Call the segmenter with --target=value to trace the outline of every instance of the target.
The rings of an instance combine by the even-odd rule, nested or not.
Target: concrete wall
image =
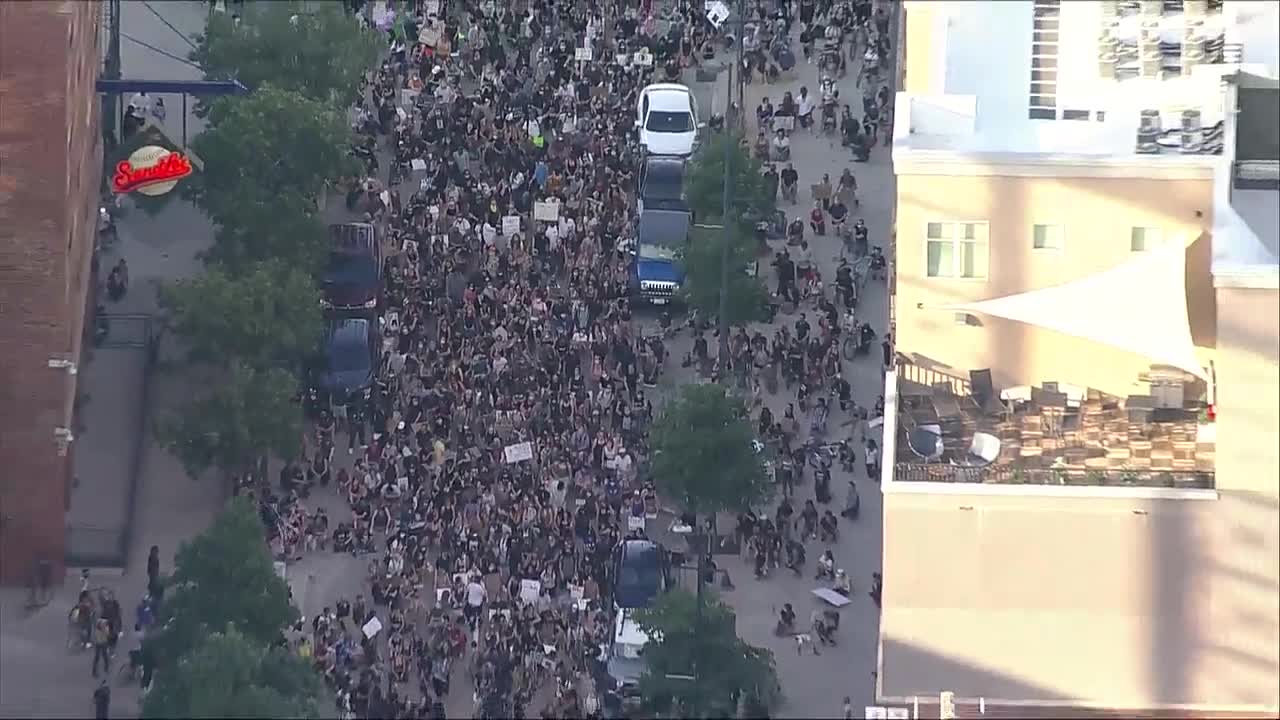
[[[945,55],[945,33],[936,33],[939,17],[946,12],[939,2],[908,2],[904,4],[905,26],[905,40],[903,51],[905,58],[905,78],[898,90],[906,92],[925,95],[944,92],[942,87],[934,87],[935,73],[934,66],[940,59],[939,54]]]
[[[1275,494],[1226,491],[1218,500],[1160,500],[1107,497],[1082,498],[889,493],[885,497],[885,517],[881,692],[884,698],[927,696],[949,689],[961,698],[1138,708],[1188,705],[1277,708],[1280,641],[1276,609],[1280,591],[1280,531]]]
[[[1280,480],[1280,445],[1277,441],[1277,430],[1280,426],[1280,409],[1276,389],[1280,383],[1280,291],[1273,289],[1220,288],[1217,292],[1218,326],[1218,349],[1215,367],[1217,379],[1217,460],[1219,488],[1277,497]]]
[[[970,369],[991,368],[997,387],[1053,381],[1069,382],[1121,396],[1146,391],[1136,379],[1151,363],[1141,356],[1019,323],[981,316],[974,325],[957,324],[955,314],[935,308],[960,301],[989,299],[1060,284],[1084,277],[1131,259],[1131,227],[1160,227],[1166,235],[1197,239],[1188,250],[1188,306],[1196,346],[1211,349],[1215,335],[1215,299],[1209,275],[1210,242],[1206,233],[1212,223],[1212,183],[1208,180],[1160,180],[1107,177],[1037,177],[922,175],[899,175],[896,233],[897,348],[902,352],[917,353],[966,375]],[[990,238],[988,279],[976,280],[926,277],[925,225],[932,221],[988,221]],[[1064,227],[1065,241],[1063,250],[1035,250],[1032,245],[1033,224],[1058,224]]]
[[[94,84],[100,68],[98,44],[101,4],[86,2],[0,3],[0,190],[0,582],[26,581],[35,558],[49,560],[56,578],[61,576],[69,457],[59,454],[54,434],[56,427],[71,427],[76,388],[74,375],[46,366],[50,358],[79,359],[94,236],[101,165],[99,106]]]

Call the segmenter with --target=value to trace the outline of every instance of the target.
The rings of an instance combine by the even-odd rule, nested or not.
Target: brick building
[[[63,572],[65,520],[71,462],[69,446],[77,379],[72,367],[58,367],[58,361],[80,362],[89,287],[93,285],[91,266],[101,172],[102,146],[95,81],[100,71],[101,2],[43,1],[0,4],[0,583],[26,583],[37,560],[49,560],[56,580]]]

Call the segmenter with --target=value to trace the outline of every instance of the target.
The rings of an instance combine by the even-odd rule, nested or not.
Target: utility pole
[[[738,127],[731,129],[728,114],[733,105],[734,87],[734,72],[738,72],[740,84],[743,72],[745,0],[739,0],[737,9],[736,62],[729,66],[726,91],[727,103],[724,142],[725,147],[722,204],[722,214],[724,227],[721,254],[721,270],[718,321],[720,380],[724,383],[730,383],[729,357],[728,289],[731,234],[731,188],[733,175],[731,166],[735,144],[732,140],[744,125],[744,107],[740,104],[734,118]]]
[[[106,4],[109,24],[109,37],[104,71],[105,79],[118,80],[121,76],[120,42],[121,38],[121,0],[109,0]],[[120,98],[114,94],[108,93],[103,96],[102,107],[102,115],[104,138],[108,147],[112,147],[121,140],[119,130],[119,108]]]

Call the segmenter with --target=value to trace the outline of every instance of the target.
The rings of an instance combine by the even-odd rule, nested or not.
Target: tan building
[[[65,515],[70,475],[69,447],[76,387],[75,365],[80,359],[97,216],[102,150],[96,82],[100,69],[99,39],[102,3],[42,0],[0,3],[0,583],[27,583],[36,561],[48,561],[55,581],[61,578],[65,543]]]
[[[1276,84],[1278,7],[1275,3],[1025,2],[906,3],[906,84],[897,99],[893,156],[898,183],[893,316],[899,363],[886,385],[884,586],[878,700],[885,705],[925,705],[937,717],[939,692],[953,692],[956,716],[1082,716],[1111,711],[1185,717],[1225,715],[1275,716],[1280,707],[1280,419],[1280,85]]]

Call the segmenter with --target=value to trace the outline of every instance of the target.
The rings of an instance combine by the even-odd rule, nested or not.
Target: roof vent
[[[1201,114],[1199,110],[1190,109],[1181,111],[1181,137],[1180,152],[1184,154],[1197,154],[1202,152],[1204,148],[1204,140],[1201,119]]]
[[[1098,51],[1099,73],[1101,78],[1109,80],[1114,79],[1116,75],[1116,67],[1119,57],[1118,53],[1120,42],[1114,31],[1110,28],[1104,28],[1100,33],[1098,41]]]
[[[1161,151],[1158,142],[1162,132],[1162,125],[1160,111],[1151,109],[1140,110],[1139,125],[1137,131],[1137,142],[1135,152],[1139,154],[1157,154]]]
[[[1205,50],[1206,40],[1202,32],[1202,26],[1198,23],[1188,23],[1184,29],[1181,51],[1181,72],[1183,76],[1191,75],[1195,66],[1205,63]]]
[[[1158,23],[1152,23],[1144,22],[1141,27],[1138,45],[1140,72],[1141,76],[1147,78],[1157,78],[1161,77],[1163,62],[1163,56],[1160,46],[1160,27]]]

